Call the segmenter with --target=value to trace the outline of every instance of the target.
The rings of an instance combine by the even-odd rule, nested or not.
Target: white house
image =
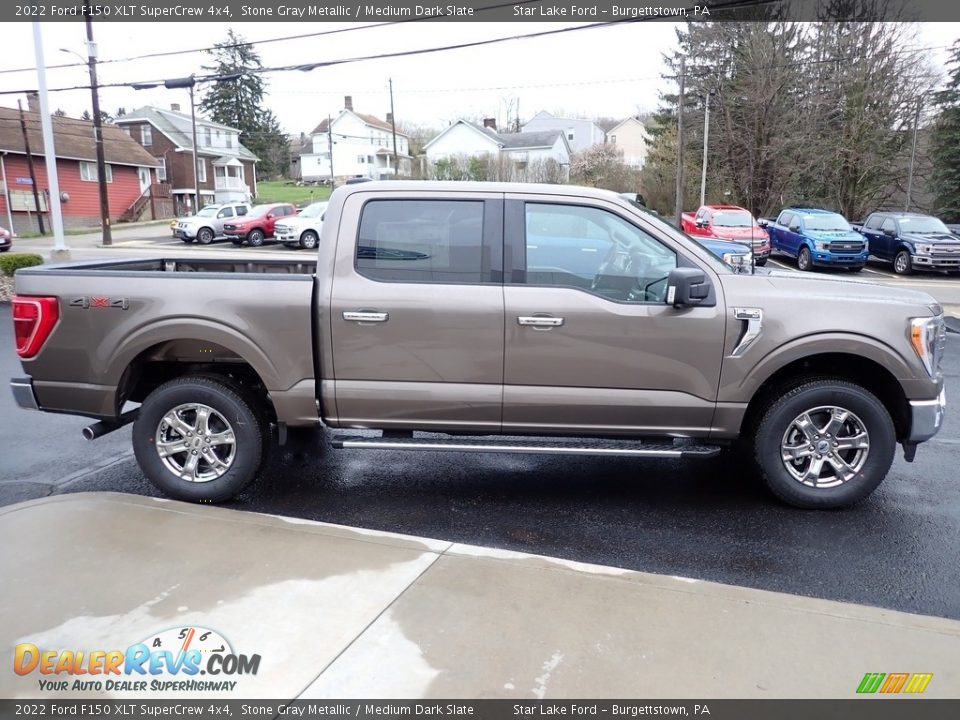
[[[507,158],[521,168],[540,161],[553,160],[565,169],[570,165],[570,147],[563,133],[559,129],[535,132],[497,133],[495,121],[486,118],[482,127],[462,119],[457,121],[429,141],[423,148],[429,162],[433,164],[442,159],[486,156]]]
[[[393,159],[394,153],[392,119],[388,113],[386,120],[353,111],[352,97],[346,95],[344,108],[329,124],[325,118],[310,134],[310,152],[300,154],[300,174],[304,181],[328,180],[332,174],[337,178],[347,178],[359,176],[375,179],[383,179],[397,174]],[[412,158],[409,154],[409,138],[398,130],[396,134],[396,150],[400,167],[400,175],[409,175]],[[331,147],[332,151],[332,173],[331,168]]]
[[[532,132],[554,130],[563,131],[572,153],[580,152],[597,144],[605,143],[605,134],[603,129],[593,121],[585,119],[558,117],[544,111],[540,111],[530,120],[522,126],[522,132]]]
[[[648,151],[648,142],[649,137],[642,122],[635,117],[628,117],[613,128],[607,134],[608,142],[623,151],[625,164],[641,169],[645,163]]]

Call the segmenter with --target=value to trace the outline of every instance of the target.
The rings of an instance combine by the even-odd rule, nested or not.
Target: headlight
[[[745,266],[750,265],[752,255],[740,253],[724,253],[722,257],[723,262],[734,267]]]
[[[928,244],[917,244],[916,247],[916,253],[926,255],[932,254],[934,249],[932,245]]]
[[[824,251],[828,249],[829,243],[830,242],[818,240],[814,242],[816,250]]]
[[[939,371],[946,343],[946,331],[943,314],[937,316],[911,319],[910,336],[911,343],[929,375],[934,378]]]

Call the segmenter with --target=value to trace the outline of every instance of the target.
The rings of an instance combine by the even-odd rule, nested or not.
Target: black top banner
[[[58,22],[85,21],[88,17],[98,22],[194,22],[229,23],[282,21],[315,22],[364,22],[373,23],[396,20],[458,22],[549,22],[732,21],[960,21],[960,3],[938,0],[603,0],[521,0],[511,3],[500,0],[461,0],[449,3],[372,0],[145,0],[103,3],[96,0],[37,0],[33,2],[2,2],[0,22]]]

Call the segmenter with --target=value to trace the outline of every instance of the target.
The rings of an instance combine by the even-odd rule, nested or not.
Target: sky
[[[672,86],[659,76],[664,70],[663,56],[676,46],[675,24],[654,21],[583,30],[550,37],[512,40],[494,45],[405,58],[376,60],[313,70],[267,74],[267,106],[274,111],[285,133],[307,133],[325,117],[342,109],[345,95],[352,95],[355,110],[383,118],[389,110],[388,80],[393,79],[395,112],[398,122],[441,129],[459,118],[497,117],[501,125],[518,114],[522,122],[540,110],[576,116],[622,118],[657,108],[658,93]],[[357,29],[340,34],[257,45],[264,67],[290,65],[465,42],[573,27],[580,23],[533,23],[425,22],[376,27],[361,23],[235,23],[234,30],[251,41],[346,28]],[[154,81],[202,73],[211,56],[196,51],[224,39],[227,27],[212,23],[109,23],[93,24],[100,61],[129,58],[153,52],[178,51],[175,56],[104,64],[98,67],[100,83]],[[6,33],[0,68],[0,92],[38,86],[33,40],[29,24],[17,24],[15,33]],[[86,56],[84,24],[63,22],[41,24],[45,66],[81,61],[61,48]],[[167,107],[176,102],[189,113],[187,90],[102,88],[101,107],[112,114],[120,107],[130,110],[143,105]],[[946,47],[960,37],[960,23],[919,23],[913,47],[933,48],[928,55],[935,67],[946,61]],[[76,117],[90,107],[90,90],[50,93],[50,105]],[[86,65],[46,71],[49,88],[89,84]],[[0,105],[15,107],[18,95],[0,95]],[[1,72],[26,67],[26,72]]]

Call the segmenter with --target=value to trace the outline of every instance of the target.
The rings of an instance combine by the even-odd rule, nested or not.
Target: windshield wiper
[[[389,248],[366,246],[358,246],[357,255],[358,259],[374,259],[397,260],[405,260],[403,261],[429,259],[430,255],[421,252],[404,250],[393,248]]]

